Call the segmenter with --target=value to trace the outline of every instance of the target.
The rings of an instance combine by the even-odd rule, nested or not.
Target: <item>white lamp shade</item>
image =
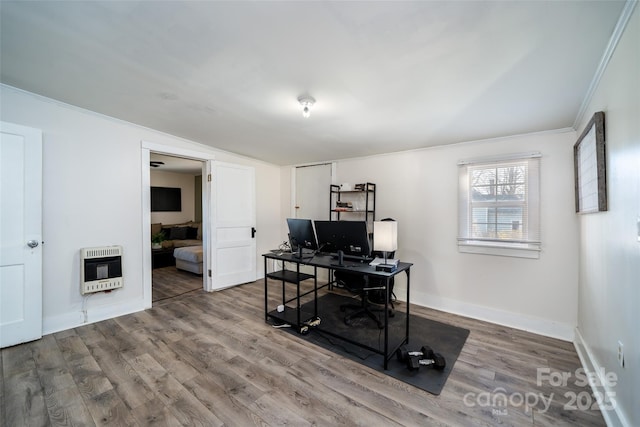
[[[374,251],[391,252],[397,250],[397,222],[393,221],[374,221]]]

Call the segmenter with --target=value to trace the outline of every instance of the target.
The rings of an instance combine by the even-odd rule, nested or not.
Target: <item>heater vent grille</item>
[[[82,295],[89,293],[109,291],[123,287],[122,268],[122,246],[109,246],[103,247],[81,248],[81,287],[80,291]]]
[[[118,256],[122,255],[122,246],[108,246],[110,247],[105,247],[83,248],[82,251],[82,255],[83,259],[92,258],[96,258]]]

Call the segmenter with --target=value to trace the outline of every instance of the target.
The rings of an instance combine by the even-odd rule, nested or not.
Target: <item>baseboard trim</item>
[[[436,296],[419,292],[415,292],[412,288],[411,303],[422,306],[500,325],[570,342],[574,342],[574,335],[575,325],[550,320],[492,308],[468,303],[456,300]],[[406,294],[404,290],[396,289],[395,294],[400,297]]]
[[[574,346],[586,375],[592,378],[598,377],[598,382],[590,381],[590,385],[594,395],[606,396],[613,392],[608,386],[607,381],[601,376],[607,370],[598,363],[591,350],[582,336],[579,329],[575,327],[575,333]],[[599,408],[608,427],[618,426],[627,427],[631,426],[625,415],[621,411],[619,405],[614,405],[613,409],[609,410]]]
[[[101,321],[145,310],[144,303],[142,300],[120,304],[115,307],[111,305],[105,306],[99,306],[87,309],[87,317],[85,322],[84,315],[81,310],[55,316],[43,317],[43,335],[50,334]]]

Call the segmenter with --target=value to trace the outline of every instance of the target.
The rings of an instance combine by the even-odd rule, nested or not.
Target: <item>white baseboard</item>
[[[137,301],[123,304],[119,304],[115,307],[111,305],[92,307],[87,308],[87,318],[85,323],[84,313],[80,310],[55,316],[43,317],[43,335],[54,333],[93,323],[144,310],[144,303],[141,299]]]
[[[537,334],[570,342],[574,342],[574,335],[575,325],[550,320],[492,308],[473,304],[423,293],[417,292],[412,289],[411,296],[411,303],[430,308],[501,325]],[[401,299],[406,293],[406,289],[396,289],[395,294]]]
[[[605,370],[597,361],[589,347],[582,336],[578,328],[575,328],[575,336],[574,345],[586,375],[593,378],[598,378],[597,383],[589,382],[594,395],[605,396],[615,396],[609,386],[605,378],[601,378]],[[605,410],[601,408],[601,412],[608,427],[630,427],[631,425],[623,413],[618,405],[614,405],[613,409]]]

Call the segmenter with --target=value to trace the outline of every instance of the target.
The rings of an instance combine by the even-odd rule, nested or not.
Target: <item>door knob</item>
[[[30,240],[27,242],[27,246],[29,246],[31,248],[36,248],[39,244],[40,243],[36,240]]]

